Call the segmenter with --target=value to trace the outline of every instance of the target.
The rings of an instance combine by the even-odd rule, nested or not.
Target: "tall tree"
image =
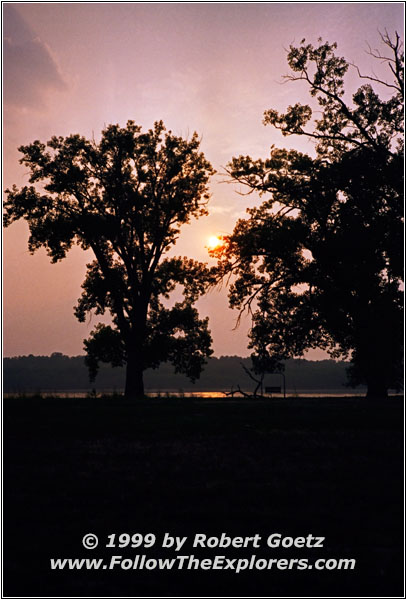
[[[309,348],[323,347],[333,355],[351,357],[350,383],[368,385],[368,396],[385,396],[389,387],[398,387],[402,380],[403,316],[401,282],[403,271],[403,54],[399,35],[392,40],[386,32],[381,38],[390,54],[372,51],[372,56],[386,62],[389,68],[390,80],[359,74],[370,82],[361,86],[350,98],[345,85],[345,74],[351,66],[344,58],[336,56],[336,44],[322,43],[315,48],[303,40],[300,47],[290,47],[287,60],[293,72],[286,79],[306,82],[318,110],[318,117],[310,128],[313,111],[311,106],[297,103],[282,114],[272,109],[265,112],[264,123],[280,129],[285,136],[298,135],[315,140],[316,158],[295,151],[273,148],[267,160],[254,160],[246,155],[232,159],[227,169],[231,179],[248,186],[248,193],[255,192],[268,197],[260,207],[249,210],[249,218],[238,221],[233,233],[218,251],[220,274],[234,272],[237,277],[230,290],[230,306],[253,311],[253,325],[250,335],[250,346],[254,351],[255,363],[277,367],[283,359],[300,355]],[[376,90],[380,87],[386,92],[382,99]]]
[[[167,132],[161,120],[145,133],[131,120],[126,127],[111,124],[102,133],[99,144],[78,135],[52,138],[46,145],[38,141],[19,149],[23,156],[20,162],[30,168],[30,186],[6,190],[7,197],[4,209],[5,227],[22,217],[28,222],[30,233],[28,245],[31,253],[43,246],[54,263],[64,258],[73,244],[94,252],[95,260],[88,264],[82,294],[75,309],[76,317],[83,322],[87,313],[93,311],[97,314],[111,312],[112,326],[98,324],[85,343],[87,362],[92,378],[96,375],[99,361],[110,362],[114,365],[127,364],[125,394],[130,398],[144,395],[143,371],[164,361],[172,361],[176,370],[197,379],[206,358],[211,354],[211,339],[207,319],[200,320],[194,304],[205,288],[210,273],[205,265],[191,259],[165,256],[175,243],[182,225],[207,213],[208,181],[214,171],[199,149],[199,140],[196,132],[189,141]],[[178,285],[183,289],[183,299],[168,308],[168,298]]]

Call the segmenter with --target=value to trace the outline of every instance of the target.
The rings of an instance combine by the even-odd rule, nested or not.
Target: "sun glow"
[[[213,250],[217,248],[222,245],[222,240],[218,237],[213,235],[208,238],[208,248],[211,250]]]

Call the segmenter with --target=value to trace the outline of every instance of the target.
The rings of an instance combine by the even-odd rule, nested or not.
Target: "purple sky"
[[[109,123],[125,124],[131,118],[148,130],[155,120],[163,119],[168,129],[186,136],[196,130],[202,137],[202,149],[220,175],[213,178],[209,216],[187,227],[177,245],[176,253],[207,261],[206,245],[209,236],[231,232],[237,218],[244,216],[246,207],[259,200],[238,195],[235,188],[222,182],[221,168],[235,155],[266,156],[271,144],[312,152],[312,145],[307,141],[281,137],[279,133],[262,125],[263,110],[270,108],[281,110],[298,101],[309,102],[302,85],[281,82],[281,76],[288,72],[285,48],[304,39],[315,44],[320,36],[326,41],[338,41],[338,51],[368,74],[379,68],[366,53],[368,45],[378,47],[378,30],[403,33],[403,3],[381,3],[268,3],[226,4],[52,3],[3,3],[4,142],[3,147],[4,187],[27,184],[27,171],[18,164],[18,146],[39,139],[46,142],[52,135],[76,133],[97,138],[102,128]],[[90,255],[75,247],[60,264],[52,265],[42,249],[32,256],[27,251],[27,225],[19,221],[4,232],[3,266],[4,280],[4,355],[45,354],[58,351],[71,355],[83,353],[83,340],[99,320],[95,316],[83,325],[72,314]],[[247,354],[247,319],[234,331],[236,315],[228,307],[225,289],[209,294],[199,302],[201,315],[209,315],[216,354]],[[308,358],[321,358],[324,353],[313,351]],[[349,79],[350,87],[358,84],[353,72]]]

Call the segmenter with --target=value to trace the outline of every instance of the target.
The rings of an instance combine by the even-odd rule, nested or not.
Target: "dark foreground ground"
[[[401,397],[373,404],[363,399],[296,399],[267,401],[217,400],[149,400],[130,404],[121,399],[50,399],[8,398],[4,403],[4,596],[155,597],[235,596],[318,597],[398,597],[403,595],[403,425],[403,403]],[[105,558],[108,564],[113,554],[132,559],[139,554],[151,558],[171,558],[180,554],[212,559],[218,554],[230,558],[307,558],[312,566],[317,558],[356,558],[355,570],[278,569],[264,570],[170,570],[50,570],[50,558]],[[223,531],[230,536],[261,536],[261,548],[192,548],[192,540],[196,532],[219,537]],[[155,533],[158,542],[151,548],[105,548],[108,534]],[[266,540],[273,532],[292,537],[325,536],[324,548],[268,548]],[[181,551],[161,547],[164,534],[189,537]],[[99,548],[87,551],[82,545],[82,536],[91,532],[99,536]]]

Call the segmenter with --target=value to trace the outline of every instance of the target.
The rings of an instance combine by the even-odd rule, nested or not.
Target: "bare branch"
[[[396,84],[391,84],[376,77],[369,76],[367,75],[363,75],[360,71],[359,67],[355,64],[353,63],[349,63],[349,65],[353,67],[357,70],[358,74],[358,76],[362,79],[367,79],[385,86],[391,88],[395,89],[399,91],[399,86],[395,85]],[[394,71],[390,65],[390,67],[394,73]]]

